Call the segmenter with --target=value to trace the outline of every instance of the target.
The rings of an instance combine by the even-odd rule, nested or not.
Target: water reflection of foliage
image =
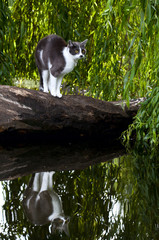
[[[156,187],[157,175],[154,175],[154,181],[149,179],[151,172],[145,167],[145,156],[141,156],[140,161],[141,165],[137,165],[134,156],[125,156],[120,159],[116,159],[112,162],[99,164],[82,171],[59,172],[54,175],[54,189],[62,198],[63,205],[65,214],[71,217],[70,228],[70,239],[101,239],[157,239],[157,235],[158,207],[159,202],[157,196],[157,191]],[[3,239],[16,239],[16,236],[24,236],[24,239],[68,239],[67,236],[58,234],[53,236],[49,234],[48,226],[39,227],[31,225],[24,216],[21,205],[22,195],[28,181],[28,177],[8,182],[3,183],[6,196],[6,201],[4,206],[6,219],[6,223],[3,227],[5,230],[3,235]],[[113,208],[118,205],[117,215],[113,216],[112,213]]]
[[[98,239],[102,234],[105,235],[109,227],[109,211],[112,206],[112,197],[115,198],[116,192],[114,186],[120,172],[120,165],[111,163],[109,164],[101,164],[82,171],[73,171],[57,173],[54,176],[54,180],[55,184],[54,188],[57,193],[61,195],[65,214],[71,216],[70,231],[71,235],[71,239]],[[23,214],[21,205],[22,195],[28,181],[28,177],[24,177],[24,178],[2,183],[5,191],[6,199],[4,207],[6,220],[6,224],[4,225],[4,229],[7,229],[7,235],[3,234],[3,239],[14,239],[18,235],[23,235],[27,239],[55,239],[55,235],[53,238],[48,231],[48,226],[40,227],[34,227],[27,221]],[[67,239],[67,237],[63,235],[63,239]],[[10,233],[10,237],[8,238],[8,233]],[[61,238],[59,234],[58,238]]]
[[[159,220],[159,191],[158,186],[159,186],[157,161],[158,157],[154,155],[152,159],[149,155],[139,155],[139,154],[135,156],[135,150],[129,158],[130,170],[131,168],[130,174],[132,175],[128,175],[128,179],[132,183],[127,185],[128,189],[127,188],[128,201],[126,202],[125,209],[126,209],[124,219],[124,225],[125,229],[124,233],[130,233],[130,236],[127,238],[120,238],[123,239],[149,239],[147,240],[154,239],[159,239],[159,230],[158,226]]]

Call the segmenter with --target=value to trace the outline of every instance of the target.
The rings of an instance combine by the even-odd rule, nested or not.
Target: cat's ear
[[[68,46],[71,47],[75,46],[74,45],[72,41],[70,39],[68,42]]]
[[[81,45],[85,47],[88,40],[87,38],[86,41],[85,39],[82,43],[81,41]]]

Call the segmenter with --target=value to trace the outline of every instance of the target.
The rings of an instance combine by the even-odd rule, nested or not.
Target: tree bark
[[[33,90],[7,86],[0,86],[0,161],[1,165],[0,180],[13,178],[34,172],[48,170],[80,169],[98,161],[109,160],[124,153],[121,145],[116,150],[114,143],[120,136],[123,131],[127,129],[128,125],[131,123],[139,108],[141,102],[145,99],[139,99],[135,101],[131,100],[129,109],[123,101],[115,102],[108,102],[95,99],[90,97],[70,95],[64,96],[61,99],[53,97],[49,94]],[[83,142],[91,142],[91,146],[87,146],[87,150],[77,149],[77,145],[70,150],[70,147],[75,143],[82,146]],[[92,146],[93,143],[102,142],[106,147],[102,148],[102,153]],[[68,147],[63,147],[65,143]],[[8,148],[13,149],[8,152]],[[62,152],[61,157],[59,152]]]
[[[79,138],[81,137],[92,138],[92,136],[100,137],[108,137],[112,139],[119,137],[123,130],[131,123],[133,118],[136,114],[142,100],[144,99],[139,99],[136,101],[131,101],[129,109],[123,101],[115,102],[107,102],[83,96],[63,96],[61,99],[53,97],[49,94],[33,90],[25,89],[21,89],[16,87],[4,86],[0,86],[0,140],[1,142],[12,140],[12,136],[17,137],[16,140],[29,137],[29,142],[32,137],[36,137],[36,133],[39,140],[40,134],[47,136],[48,135],[54,139],[58,138],[58,136],[66,138]]]

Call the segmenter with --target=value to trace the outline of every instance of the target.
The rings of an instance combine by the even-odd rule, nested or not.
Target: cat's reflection
[[[57,193],[53,190],[53,176],[54,172],[40,172],[42,173],[37,173],[33,175],[29,184],[29,185],[24,193],[23,205],[26,215],[31,222],[36,225],[43,225],[49,223],[51,223],[51,232],[53,233],[57,230],[61,231],[60,232],[64,231],[67,235],[69,235],[69,231],[68,227],[69,221],[69,217],[65,216],[63,211],[62,204],[61,200]]]

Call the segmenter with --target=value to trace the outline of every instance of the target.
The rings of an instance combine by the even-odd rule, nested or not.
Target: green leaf
[[[136,34],[133,38],[129,47],[128,50],[129,51],[133,45],[136,39]]]
[[[151,19],[151,6],[150,2],[148,2],[147,7],[146,16],[147,14],[146,20],[148,25],[150,23]]]

